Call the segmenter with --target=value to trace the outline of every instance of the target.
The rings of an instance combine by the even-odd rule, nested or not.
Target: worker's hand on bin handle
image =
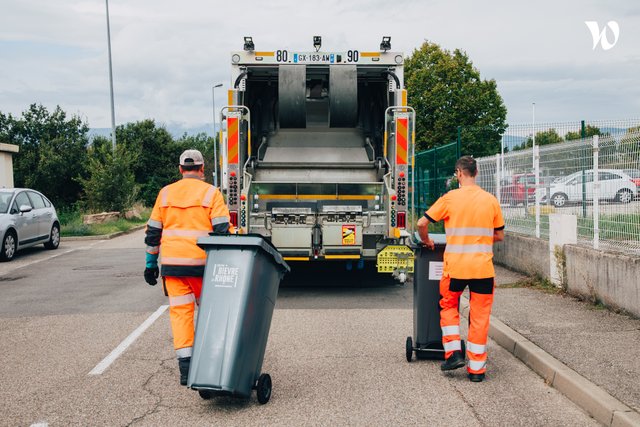
[[[426,241],[423,241],[418,231],[416,231],[413,236],[413,240],[415,244],[419,244],[428,248],[433,251],[435,247],[435,244],[433,240],[429,237],[428,236]]]
[[[157,283],[157,279],[159,276],[159,269],[157,266],[152,268],[146,267],[144,271],[144,278],[147,283],[151,286],[155,286]]]

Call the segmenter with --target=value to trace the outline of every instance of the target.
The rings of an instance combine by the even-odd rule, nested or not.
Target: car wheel
[[[54,223],[51,228],[49,241],[45,242],[44,244],[45,248],[54,250],[58,248],[60,241],[60,228],[58,224]]]
[[[0,248],[0,261],[8,261],[12,260],[15,255],[17,248],[17,240],[15,232],[10,229],[5,235],[2,241],[2,245]]]
[[[565,194],[561,193],[557,193],[552,196],[552,202],[555,207],[561,207],[565,205],[567,201],[567,197]]]
[[[629,203],[631,202],[633,198],[633,194],[630,190],[626,189],[622,189],[617,192],[616,196],[616,200],[621,203]]]

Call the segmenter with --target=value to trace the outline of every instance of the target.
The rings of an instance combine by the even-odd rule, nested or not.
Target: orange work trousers
[[[493,301],[493,293],[495,285],[491,284],[490,293],[474,292],[473,285],[470,284],[470,296],[469,327],[466,347],[468,360],[467,369],[468,373],[480,374],[486,372],[487,353],[486,348],[491,310]],[[446,358],[450,357],[453,352],[461,349],[459,309],[459,299],[464,288],[451,291],[450,286],[451,278],[443,276],[440,282],[441,307],[440,318],[440,324],[442,329],[443,343]]]
[[[199,302],[202,286],[202,277],[183,277],[163,276],[166,294],[168,295],[170,308],[169,312],[175,350],[178,358],[191,357],[193,348],[194,336],[194,320],[195,304]]]

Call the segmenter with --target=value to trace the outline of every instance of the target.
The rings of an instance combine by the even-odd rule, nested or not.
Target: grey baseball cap
[[[183,152],[180,157],[180,166],[195,166],[204,164],[204,160],[202,155],[200,151],[195,149],[188,149]]]

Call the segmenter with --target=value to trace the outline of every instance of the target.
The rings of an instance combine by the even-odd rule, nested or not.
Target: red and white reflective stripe
[[[206,193],[202,201],[202,206],[207,207],[211,206],[216,188],[212,186],[211,186]]]
[[[476,236],[493,237],[494,232],[493,228],[473,227],[463,227],[459,228],[449,228],[445,229],[446,235],[449,236]]]
[[[460,327],[455,325],[453,326],[443,326],[442,329],[442,334],[443,336],[456,335],[460,336]]]
[[[468,362],[468,366],[470,370],[476,371],[480,371],[485,369],[486,365],[486,359],[485,361],[481,361],[469,360]]]
[[[486,353],[486,345],[482,345],[473,343],[469,341],[467,341],[467,347],[466,347],[469,352],[479,355]]]
[[[453,340],[455,341],[445,342],[443,345],[445,351],[447,352],[452,351],[457,351],[455,350],[461,351],[461,341],[459,340]]]
[[[211,230],[189,230],[173,229],[163,230],[163,236],[166,237],[172,236],[185,237],[198,237],[207,236]]]
[[[189,294],[178,296],[169,296],[169,305],[173,307],[174,306],[186,305],[187,304],[195,303],[196,301],[195,295],[193,293],[189,293]]]
[[[205,258],[198,259],[200,258],[192,258],[170,257],[162,257],[161,261],[163,265],[164,264],[171,265],[194,266],[203,266],[207,263]]]
[[[147,225],[155,228],[162,229],[163,227],[163,223],[160,221],[149,219],[147,223]]]
[[[159,253],[159,246],[147,246],[146,248],[146,252],[150,254],[154,255]]]
[[[471,244],[467,245],[463,244],[447,244],[444,252],[453,253],[493,253],[493,245],[487,244]]]
[[[184,347],[186,348],[177,349],[176,352],[177,358],[182,358],[191,357],[193,352],[193,348],[191,347]]]

